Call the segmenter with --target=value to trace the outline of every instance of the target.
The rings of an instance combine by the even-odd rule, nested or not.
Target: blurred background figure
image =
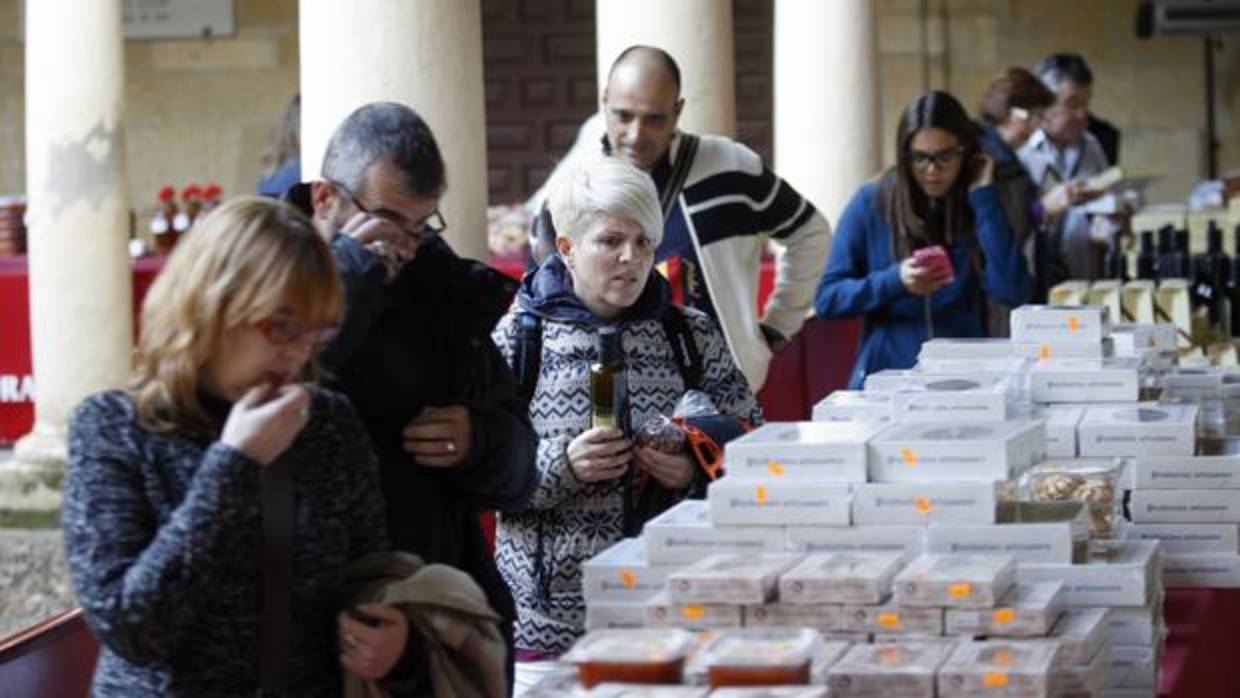
[[[280,199],[293,186],[301,182],[301,167],[300,152],[301,148],[300,131],[301,110],[300,94],[296,94],[291,97],[281,118],[273,132],[271,143],[263,155],[264,172],[257,186],[257,194]]]

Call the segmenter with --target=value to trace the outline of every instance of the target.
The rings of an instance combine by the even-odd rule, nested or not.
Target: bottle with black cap
[[[1207,251],[1194,259],[1194,281],[1192,291],[1194,322],[1194,332],[1204,344],[1230,339],[1231,311],[1228,283],[1231,273],[1231,261],[1223,251],[1223,231],[1214,221],[1210,221],[1207,233]]]
[[[1104,262],[1104,273],[1106,278],[1121,282],[1128,281],[1128,262],[1127,257],[1122,247],[1122,231],[1118,231],[1114,236],[1108,249]]]
[[[1178,273],[1179,264],[1175,242],[1175,227],[1170,225],[1164,225],[1158,229],[1158,242],[1156,270],[1159,279],[1168,279],[1181,278]]]
[[[1156,270],[1157,260],[1154,244],[1154,231],[1145,230],[1140,232],[1139,245],[1136,264],[1136,278],[1146,280],[1157,280]]]
[[[592,410],[592,428],[607,427],[616,428],[628,434],[628,406],[626,365],[619,327],[604,326],[599,329],[597,340],[598,361],[590,366],[590,390]]]
[[[1234,254],[1230,259],[1230,272],[1227,285],[1227,295],[1230,302],[1231,319],[1230,328],[1234,338],[1240,331],[1240,224],[1237,224],[1233,232],[1233,241],[1235,245],[1233,249]]]

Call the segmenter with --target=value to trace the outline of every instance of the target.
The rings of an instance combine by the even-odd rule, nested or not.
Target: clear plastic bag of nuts
[[[1090,538],[1105,539],[1116,537],[1116,525],[1119,518],[1122,496],[1122,487],[1120,480],[1125,465],[1123,459],[1073,459],[1058,461],[1047,461],[1033,467],[1021,476],[1020,488],[1023,499],[1036,502],[1078,501],[1088,504],[1091,525]]]

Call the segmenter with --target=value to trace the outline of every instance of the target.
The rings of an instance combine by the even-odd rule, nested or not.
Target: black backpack
[[[513,348],[513,362],[517,396],[528,406],[531,402],[537,385],[541,368],[542,332],[541,318],[527,311],[519,311],[516,316],[517,331]],[[670,346],[686,390],[697,390],[701,388],[703,373],[702,359],[683,312],[679,307],[669,304],[661,314],[659,320],[669,340]]]

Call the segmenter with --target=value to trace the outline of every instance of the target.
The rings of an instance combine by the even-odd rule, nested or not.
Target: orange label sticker
[[[1050,360],[1051,356],[1051,347],[1047,344],[1043,344],[1039,346],[1038,355],[1038,359],[1044,362]]]
[[[885,629],[898,629],[901,625],[899,613],[891,612],[885,612],[877,615],[876,621],[878,626]]]
[[[1074,334],[1079,331],[1080,327],[1080,321],[1078,317],[1074,315],[1069,315],[1067,318],[1067,322],[1068,328],[1070,333]]]
[[[756,487],[755,496],[755,500],[760,505],[764,505],[768,502],[769,496],[768,489],[764,486],[760,485]]]
[[[1003,648],[999,648],[994,654],[992,661],[995,664],[1001,666],[1009,666],[1014,662],[1015,656],[1011,649],[1005,647]]]
[[[971,596],[972,590],[970,583],[958,583],[948,586],[948,592],[949,596],[954,599],[962,599]]]
[[[1016,612],[1011,608],[999,608],[994,611],[993,616],[993,620],[995,624],[1000,626],[1009,624],[1015,621],[1017,616]]]
[[[780,462],[773,460],[768,461],[767,468],[768,472],[773,475],[779,477],[786,475],[786,469]]]
[[[984,672],[982,682],[984,687],[989,689],[1006,687],[1008,684],[1008,675],[1004,672]]]
[[[695,621],[700,620],[704,617],[705,611],[704,606],[698,605],[690,605],[681,608],[682,615],[685,619]]]
[[[912,449],[906,448],[900,448],[900,455],[903,462],[907,465],[912,466],[918,464],[918,456]]]
[[[932,512],[934,508],[932,500],[928,497],[922,496],[918,496],[914,498],[913,503],[915,509],[919,514],[926,515]]]
[[[880,651],[878,655],[878,660],[881,665],[888,666],[901,665],[904,661],[904,651],[899,647],[887,647]]]
[[[624,569],[617,572],[621,583],[626,589],[633,589],[638,584],[638,578],[631,570]]]

